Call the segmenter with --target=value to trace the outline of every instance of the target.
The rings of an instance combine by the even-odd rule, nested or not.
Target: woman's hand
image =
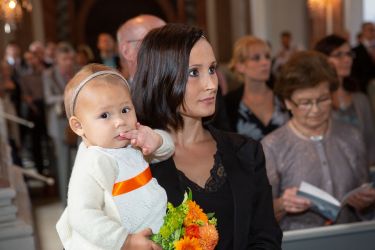
[[[358,211],[360,212],[365,209],[372,205],[375,205],[375,189],[370,187],[366,188],[364,188],[364,189],[350,195],[347,200],[347,203],[353,207]]]
[[[123,133],[119,134],[122,136],[132,141],[131,142],[132,146],[141,148],[142,152],[144,155],[148,155],[152,153],[159,148],[162,144],[163,143],[162,138],[159,134],[152,130],[150,127],[141,125],[140,123],[137,123],[136,128],[137,129],[133,130]]]
[[[275,216],[278,221],[280,221],[283,216],[287,213],[300,213],[306,211],[311,205],[311,204],[310,200],[297,196],[298,187],[293,187],[291,188],[285,189],[285,190],[281,197],[277,199],[274,200],[274,210]]]
[[[152,234],[151,228],[147,228],[138,233],[134,234],[129,234],[124,244],[121,249],[122,250],[162,250],[162,248],[158,245],[149,239],[149,238]]]
[[[297,196],[298,187],[293,187],[291,188],[285,189],[284,193],[283,194],[280,199],[281,199],[281,204],[284,210],[288,213],[298,213],[302,212],[306,210],[311,206],[311,202],[307,199],[299,196]]]

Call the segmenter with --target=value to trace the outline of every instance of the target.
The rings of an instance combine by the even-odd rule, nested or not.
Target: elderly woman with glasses
[[[236,74],[243,83],[241,87],[229,93],[226,97],[226,108],[228,112],[229,122],[232,130],[256,140],[261,140],[264,136],[286,123],[289,118],[289,114],[280,99],[276,97],[268,84],[271,74],[271,52],[270,48],[266,42],[258,38],[251,36],[244,36],[237,41],[234,46],[232,58],[230,63],[230,67]]]
[[[361,132],[365,141],[368,159],[370,165],[375,164],[375,122],[371,106],[367,96],[361,92],[356,91],[356,83],[350,76],[354,55],[347,41],[342,37],[335,35],[332,35],[322,38],[316,45],[314,49],[328,56],[328,61],[335,67],[339,80],[339,88],[332,94],[333,116],[337,120],[349,123],[358,128]]]
[[[338,86],[337,74],[334,69],[323,54],[313,51],[297,52],[282,69],[278,80],[275,86],[275,91],[284,101],[292,116],[289,122],[266,137],[262,141],[266,158],[266,166],[268,177],[273,188],[274,206],[274,212],[283,230],[290,230],[322,226],[327,224],[327,220],[319,214],[311,211],[312,201],[297,195],[298,188],[303,180],[325,191],[340,200],[350,191],[360,186],[368,181],[368,172],[362,136],[357,129],[348,124],[336,121],[331,118],[332,101],[331,96]],[[375,201],[375,189],[367,188],[348,197],[348,205],[344,207],[335,223],[344,223],[358,220],[369,213]]]

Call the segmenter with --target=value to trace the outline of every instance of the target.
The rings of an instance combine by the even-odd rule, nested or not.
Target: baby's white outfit
[[[159,186],[155,178],[153,178],[146,184],[130,192],[114,196],[114,200],[120,214],[122,224],[128,228],[131,233],[137,232],[147,227],[151,228],[153,232],[158,232],[163,222],[163,217],[166,211],[167,196],[163,188]],[[141,152],[130,147],[123,150],[115,149],[107,149],[95,147],[98,150],[108,154],[116,160],[119,167],[119,172],[117,177],[115,183],[119,183],[130,179],[141,174],[145,171],[150,171],[148,162],[145,161]]]
[[[149,167],[141,152],[129,146],[125,148],[115,149],[108,149],[95,146],[86,148],[81,142],[76,158],[69,185],[68,196],[68,205],[56,226],[59,235],[65,249],[70,250],[80,249],[103,250],[120,249],[129,233],[135,233],[146,228],[151,228],[154,233],[158,232],[162,224],[166,209],[167,197],[163,188],[159,185],[154,177],[144,185],[126,193],[114,196],[112,194],[114,184],[131,179],[143,172]],[[174,153],[169,147],[169,156]],[[169,157],[164,154],[164,158]]]

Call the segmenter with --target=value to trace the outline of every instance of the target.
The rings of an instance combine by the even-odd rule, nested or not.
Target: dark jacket
[[[365,46],[361,44],[354,48],[353,49],[354,54],[355,52],[355,57],[353,61],[352,67],[352,71],[351,73],[352,77],[358,81],[360,86],[360,90],[365,93],[367,93],[367,89],[368,83],[372,78],[375,78],[375,63],[372,59]]]
[[[120,59],[118,55],[114,55],[113,58],[116,65],[116,69],[119,70],[121,70],[121,64]],[[102,58],[101,59],[100,55],[99,55],[95,57],[93,61],[93,63],[105,64],[104,63],[104,62]]]
[[[244,85],[241,85],[240,87],[235,90],[232,91],[225,96],[225,105],[229,120],[229,124],[231,129],[231,131],[236,131],[236,126],[239,118],[238,109],[242,98],[244,93]]]
[[[252,249],[281,249],[281,245],[282,233],[274,217],[272,201],[272,191],[266,174],[264,154],[260,143],[236,134],[220,131],[210,126],[209,130],[217,143],[217,152],[221,157],[223,165],[225,169],[234,200],[234,214],[233,249],[239,250]],[[153,175],[158,181],[161,186],[165,188],[168,197],[168,201],[175,205],[181,204],[183,198],[184,188],[179,181],[178,174],[172,158],[166,161],[156,164],[151,167]]]

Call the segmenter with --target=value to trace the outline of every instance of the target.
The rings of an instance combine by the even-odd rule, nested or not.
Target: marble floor
[[[32,210],[35,238],[36,250],[62,250],[63,248],[56,231],[55,226],[64,209],[62,204],[59,199],[56,183],[52,186],[48,186],[46,183],[30,178],[26,178],[26,184],[28,187],[29,194],[32,205]],[[34,167],[34,163],[30,160],[31,156],[29,151],[22,151],[21,154],[23,164],[26,169],[32,169],[36,170]],[[56,182],[56,177],[53,171],[46,171],[48,172],[43,174],[53,178],[54,178]]]

